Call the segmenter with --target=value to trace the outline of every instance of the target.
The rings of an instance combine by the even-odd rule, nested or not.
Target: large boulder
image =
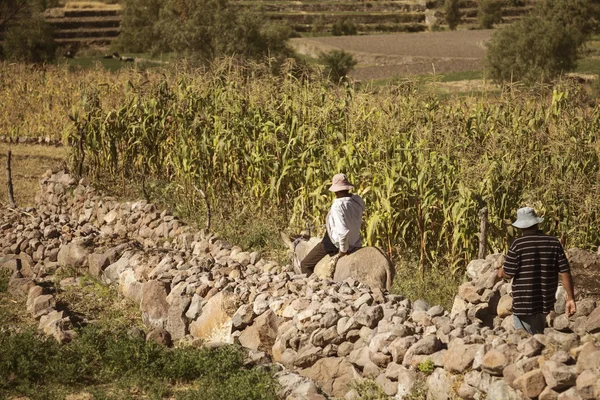
[[[314,363],[311,367],[301,370],[300,374],[316,382],[327,395],[337,397],[343,398],[347,392],[351,389],[351,385],[354,381],[362,379],[360,373],[353,367],[351,363],[344,358],[334,357],[323,358]]]
[[[333,280],[341,282],[349,278],[354,279],[373,288],[385,289],[390,290],[393,280],[394,271],[388,258],[383,251],[375,247],[363,247],[346,256],[339,259],[335,267],[335,271],[333,275]],[[287,244],[298,260],[302,260],[307,255],[311,249],[319,243],[321,239],[315,238],[308,240],[301,240],[294,245],[287,237],[283,237]],[[325,256],[315,267],[314,272],[316,276],[325,276],[331,257]]]
[[[238,297],[232,293],[226,292],[219,292],[208,300],[197,320],[193,321],[189,326],[190,334],[195,338],[202,339],[209,342],[219,342],[232,343],[231,333],[232,323],[232,317],[238,308]]]
[[[167,301],[168,289],[167,285],[154,279],[143,284],[141,292],[141,296],[140,307],[142,315],[142,320],[145,325],[153,329],[159,328],[164,329],[168,318],[169,305]]]
[[[64,267],[82,267],[87,266],[88,258],[90,251],[88,247],[81,241],[74,241],[62,246],[59,251],[57,260],[59,266]]]

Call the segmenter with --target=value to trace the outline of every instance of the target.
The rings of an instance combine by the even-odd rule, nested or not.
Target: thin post
[[[204,191],[194,186],[195,190],[199,193],[203,200],[204,200],[206,208],[206,231],[210,233],[211,221],[211,210],[209,201]]]
[[[7,179],[8,199],[9,203],[12,208],[15,208],[16,206],[14,199],[14,192],[13,188],[12,177],[11,164],[12,154],[11,150],[9,150],[7,156],[7,162],[6,167]]]
[[[480,223],[479,245],[478,258],[483,260],[487,255],[487,241],[489,224],[488,219],[488,207],[484,207],[479,211]]]

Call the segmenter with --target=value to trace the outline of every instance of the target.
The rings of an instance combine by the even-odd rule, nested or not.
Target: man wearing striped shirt
[[[522,235],[513,242],[508,252],[503,267],[498,270],[498,277],[509,279],[513,277],[512,288],[514,324],[516,329],[522,329],[532,334],[543,333],[547,314],[554,309],[556,291],[558,287],[558,275],[560,274],[567,296],[565,311],[569,317],[576,312],[576,304],[574,298],[574,287],[569,264],[561,244],[557,238],[545,234],[538,228],[543,219],[538,217],[533,209],[528,206],[517,210],[517,220],[512,225],[521,230]]]

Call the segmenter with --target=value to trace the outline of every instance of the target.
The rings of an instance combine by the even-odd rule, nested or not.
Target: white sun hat
[[[340,173],[333,176],[332,181],[332,185],[330,186],[329,191],[334,192],[342,191],[347,190],[353,189],[355,187],[349,181],[346,175],[342,173]]]
[[[511,225],[517,228],[524,229],[528,228],[535,225],[543,222],[545,218],[538,217],[534,209],[530,207],[522,207],[517,212],[517,220]]]

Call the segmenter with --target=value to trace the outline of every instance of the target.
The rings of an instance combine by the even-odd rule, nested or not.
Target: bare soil
[[[296,38],[289,41],[295,50],[302,54],[317,58],[320,53],[336,49],[340,49],[351,53],[359,63],[350,75],[356,79],[363,80],[382,79],[405,75],[417,75],[429,73],[440,73],[478,70],[482,68],[482,62],[486,51],[485,44],[491,36],[492,30],[465,31],[430,32],[403,34],[302,38]]]

